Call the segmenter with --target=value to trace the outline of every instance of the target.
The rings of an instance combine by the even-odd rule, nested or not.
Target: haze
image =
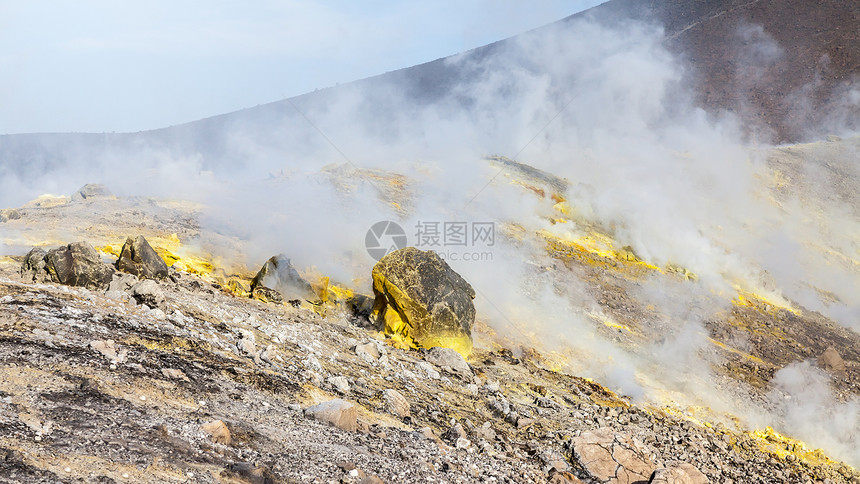
[[[164,127],[257,105],[447,56],[529,30],[599,4],[599,0],[551,0],[533,4],[511,1],[478,0],[466,3],[446,0],[427,4],[393,0],[354,3],[342,1],[275,0],[242,4],[220,1],[185,1],[113,2],[102,0],[21,2],[2,0],[0,10],[0,134],[35,132],[129,132]]]

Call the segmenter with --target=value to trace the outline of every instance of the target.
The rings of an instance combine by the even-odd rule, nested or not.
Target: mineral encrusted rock
[[[112,280],[114,272],[113,268],[102,262],[100,256],[92,246],[85,242],[78,242],[50,250],[46,253],[41,248],[34,248],[27,255],[21,269],[21,273],[24,278],[36,282],[43,282],[49,280],[65,285],[78,286],[102,290],[106,289]]]
[[[413,247],[409,247],[392,252],[381,259],[373,268],[372,274],[375,298],[373,315],[386,334],[402,336],[414,345],[427,348],[437,346],[452,348],[464,355],[468,355],[472,350],[471,329],[475,318],[474,289],[441,258],[434,251],[422,251]]]
[[[642,447],[627,435],[617,434],[608,429],[600,429],[590,432],[586,432],[573,439],[572,445],[573,457],[580,464],[587,475],[598,482],[610,484],[631,484],[639,482],[647,482],[654,470],[655,466]]]
[[[119,258],[116,263],[116,268],[123,272],[131,274],[143,279],[148,279],[165,278],[168,274],[168,268],[165,262],[155,251],[144,237],[139,235],[135,238],[128,237],[123,246]]]
[[[316,296],[311,285],[301,277],[291,264],[290,259],[283,254],[279,254],[270,258],[261,268],[251,282],[251,291],[253,296],[264,301],[279,302],[272,292],[277,293],[285,301],[303,300],[317,300]]]

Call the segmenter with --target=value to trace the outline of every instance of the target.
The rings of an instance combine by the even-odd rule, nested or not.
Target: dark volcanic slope
[[[856,130],[860,118],[857,103],[850,109],[845,103],[851,82],[860,81],[860,2],[852,0],[720,0],[716,1],[642,0],[613,0],[591,11],[607,18],[627,17],[656,20],[665,26],[668,44],[672,50],[684,56],[698,72],[696,91],[701,105],[738,112],[747,124],[770,128],[779,142],[794,142],[825,131],[837,124],[846,124]]]

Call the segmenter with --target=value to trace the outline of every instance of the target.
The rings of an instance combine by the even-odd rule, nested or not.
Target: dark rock
[[[375,265],[372,272],[375,298],[373,314],[388,335],[401,335],[421,347],[439,346],[452,348],[465,355],[471,353],[471,328],[475,318],[474,289],[441,258],[434,251],[422,251],[413,247],[407,247],[388,254]]]
[[[311,285],[301,277],[297,271],[292,267],[290,259],[281,254],[272,257],[265,263],[253,279],[251,283],[251,292],[253,297],[266,301],[277,302],[271,295],[271,291],[277,292],[283,300],[291,301],[296,300],[305,300],[314,301],[318,299]]]
[[[370,318],[374,304],[374,298],[361,294],[355,294],[353,297],[349,298],[345,301],[345,305],[350,314],[360,319],[367,320]]]
[[[139,235],[135,238],[128,237],[121,250],[120,256],[116,263],[117,269],[123,272],[129,273],[141,278],[153,279],[158,278],[165,278],[168,274],[168,268],[165,262],[155,251],[144,237]]]
[[[47,254],[45,250],[39,247],[35,247],[25,256],[25,260],[21,268],[21,277],[29,281],[36,282],[45,282],[50,279],[46,269],[46,263],[45,258]]]
[[[114,272],[112,267],[102,262],[100,256],[92,246],[85,242],[76,242],[69,245],[49,250],[44,256],[44,268],[52,281],[67,285],[86,287],[92,289],[106,289],[112,280]],[[40,264],[37,260],[39,253],[35,248],[27,257],[23,269],[27,271],[38,268]],[[33,280],[38,280],[39,276],[35,275]]]
[[[71,201],[79,201],[99,199],[114,199],[116,198],[110,190],[104,184],[86,184],[75,192],[71,197]]]

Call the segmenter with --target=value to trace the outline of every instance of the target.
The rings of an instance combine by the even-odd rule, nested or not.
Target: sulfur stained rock
[[[265,302],[279,302],[273,292],[286,301],[299,300],[317,300],[316,296],[311,285],[301,277],[291,264],[291,260],[282,254],[270,258],[261,268],[251,282],[251,292],[254,297]]]
[[[102,262],[98,254],[93,247],[85,242],[77,242],[45,252],[41,249],[35,248],[28,253],[22,266],[22,276],[35,282],[42,282],[49,279],[60,284],[85,287],[92,289],[106,289],[112,280],[114,272],[113,268]]]
[[[572,440],[572,457],[587,474],[591,478],[599,482],[609,484],[632,484],[638,482],[647,482],[655,468],[655,466],[642,448],[628,436],[621,434],[615,434],[611,429],[600,429],[584,433]]]
[[[653,472],[648,484],[709,484],[709,479],[705,475],[694,466],[688,463],[680,463],[682,464],[672,465],[666,468],[658,469]]]
[[[232,440],[231,434],[226,424],[221,420],[216,420],[201,425],[200,428],[203,432],[209,435],[210,440],[215,443],[227,445],[231,444]]]
[[[434,347],[438,346],[452,348],[466,357],[472,350],[471,328],[475,318],[474,289],[441,258],[434,251],[422,251],[413,247],[407,247],[388,254],[374,266],[372,273],[375,298],[373,316],[388,335],[395,335],[418,347]]]
[[[148,279],[165,278],[168,274],[168,268],[165,262],[155,251],[144,237],[139,235],[135,238],[128,237],[125,242],[121,250],[119,258],[116,263],[116,268],[123,272],[131,274],[143,279]]]
[[[358,429],[357,414],[357,409],[354,403],[341,399],[334,399],[310,407],[305,410],[305,415],[315,418],[323,422],[329,423],[343,430],[350,431],[354,431]]]

